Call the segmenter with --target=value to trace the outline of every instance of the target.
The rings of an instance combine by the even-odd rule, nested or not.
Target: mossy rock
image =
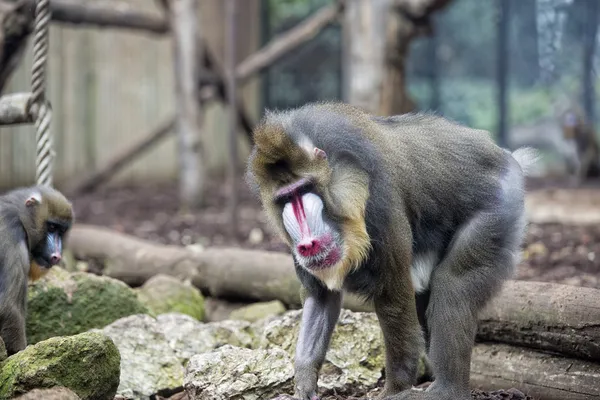
[[[148,280],[141,288],[137,290],[138,298],[149,310],[152,316],[174,312],[188,315],[200,321],[204,319],[205,314],[204,305],[204,299],[200,291],[189,283],[183,282],[176,278],[168,275],[160,274]]]
[[[8,357],[7,352],[4,341],[0,337],[0,362],[5,360]]]
[[[70,273],[58,267],[53,267],[48,275],[30,286],[28,294],[28,304],[26,328],[28,343],[33,344],[51,337],[72,335],[87,331],[93,328],[101,328],[124,316],[148,312],[147,308],[139,302],[134,291],[123,282],[107,277],[103,277],[83,272]]]
[[[146,399],[153,398],[154,394],[169,393],[181,387],[184,376],[184,367],[176,355],[162,331],[156,319],[148,315],[142,314],[125,317],[114,322],[101,330],[103,333],[111,338],[121,353],[121,372],[119,386],[116,393],[128,399]]]
[[[229,316],[230,319],[239,320],[243,320],[251,322],[255,322],[265,318],[271,317],[283,314],[286,310],[285,304],[278,300],[267,302],[261,302],[248,305],[237,309],[231,312]]]
[[[82,400],[79,396],[69,389],[62,387],[52,387],[54,388],[39,389],[35,389],[22,395],[15,398],[15,400],[41,400],[39,399],[48,400]]]
[[[74,392],[83,400],[113,400],[119,384],[120,370],[120,353],[111,339],[103,334],[95,332],[87,332],[78,335],[66,337],[55,337],[30,346],[18,353],[8,358],[3,364],[0,373],[0,398],[11,398],[28,392],[34,389],[49,388],[58,386],[68,388]]]

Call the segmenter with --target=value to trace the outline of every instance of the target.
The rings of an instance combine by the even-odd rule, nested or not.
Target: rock
[[[319,376],[319,387],[325,389],[333,389],[340,390],[350,384],[358,388],[368,388],[374,385],[380,379],[385,362],[384,357],[384,346],[383,339],[376,315],[374,313],[354,312],[344,309],[341,313],[331,340],[329,350]],[[279,347],[286,351],[293,360],[301,316],[300,310],[286,312],[283,317],[275,319],[267,324],[260,340],[259,348],[270,350]]]
[[[255,322],[268,317],[280,315],[286,311],[285,305],[279,299],[274,301],[255,303],[235,310],[230,313],[229,318],[235,320],[244,320],[252,322]]]
[[[120,319],[105,327],[101,332],[111,337],[121,353],[121,368],[120,383],[116,393],[127,398],[148,398],[153,395],[178,388],[182,386],[184,371],[182,364],[169,345],[156,319],[148,315],[139,314]]]
[[[53,387],[55,388],[43,389],[35,389],[23,395],[17,397],[13,400],[41,400],[39,399],[48,400],[78,400],[82,399],[69,389],[64,387]]]
[[[205,310],[205,322],[212,322],[225,320],[230,319],[229,317],[232,311],[243,307],[247,305],[247,303],[233,302],[217,298],[211,297],[206,297],[204,302]]]
[[[269,350],[252,350],[226,345],[213,352],[197,355],[191,358],[187,367],[184,386],[190,400],[249,400],[266,399],[279,393],[292,390],[294,371],[292,361],[286,351],[276,347]]]
[[[104,277],[82,272],[70,273],[58,267],[53,267],[45,277],[32,284],[28,292],[28,305],[26,326],[28,343],[32,344],[54,336],[66,336],[81,333],[93,328],[101,328],[122,317],[148,311],[137,299],[134,291],[122,282],[108,277]]]
[[[51,388],[56,386],[67,387],[78,395],[82,400],[113,400],[119,384],[119,374],[120,356],[117,348],[110,338],[100,333],[88,332],[73,336],[65,337],[55,337],[30,346],[6,360],[0,372],[0,398],[9,398],[26,393],[34,389]]]
[[[138,298],[150,311],[153,316],[171,312],[176,312],[189,315],[197,320],[202,321],[205,315],[204,308],[204,299],[200,291],[189,283],[184,283],[175,277],[162,274],[159,274],[149,279],[138,291]]]
[[[176,313],[158,315],[157,319],[160,329],[165,336],[170,346],[184,366],[193,355],[212,351],[226,344],[242,347],[251,348],[257,341],[257,336],[254,332],[250,323],[245,321],[235,321],[229,320],[211,323],[202,323],[187,315]]]
[[[0,362],[4,361],[7,357],[7,352],[4,341],[3,341],[1,337],[0,338]]]

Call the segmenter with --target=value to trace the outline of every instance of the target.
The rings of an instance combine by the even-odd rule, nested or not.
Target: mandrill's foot
[[[394,395],[382,398],[381,400],[471,400],[470,390],[461,390],[449,388],[439,388],[432,384],[432,385],[425,390],[413,388]]]

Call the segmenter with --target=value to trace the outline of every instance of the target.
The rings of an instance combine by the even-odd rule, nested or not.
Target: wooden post
[[[199,67],[202,40],[198,40],[200,36],[198,24],[197,4],[196,0],[169,0],[170,25],[173,33],[174,62],[177,116],[176,127],[178,142],[178,155],[180,167],[180,200],[184,208],[196,207],[202,205],[202,197],[205,180],[205,171],[201,163],[200,154],[202,148],[200,138],[202,114],[200,104],[196,95],[196,86]]]
[[[588,8],[584,25],[584,34],[582,83],[583,89],[583,107],[585,111],[585,117],[590,126],[595,126],[595,117],[594,113],[595,103],[595,89],[594,80],[593,63],[596,45],[600,7],[597,1],[590,1],[584,5]]]
[[[237,106],[236,57],[237,50],[236,45],[236,38],[237,34],[236,23],[236,0],[226,0],[226,30],[225,34],[226,40],[225,53],[227,76],[227,94],[229,110],[229,154],[230,158],[228,166],[229,196],[228,212],[230,217],[229,224],[230,233],[233,237],[237,236],[237,218],[238,196],[237,191],[238,187],[237,182],[238,166],[237,125],[237,117],[238,113]]]
[[[379,104],[384,70],[385,54],[385,44],[383,39],[386,35],[386,16],[390,10],[390,0],[373,0],[369,1],[357,0],[347,0],[345,7],[345,13],[343,26],[345,70],[343,74],[344,78],[343,95],[345,101],[357,106],[362,107],[371,112],[376,113]]]
[[[498,122],[497,141],[500,146],[506,146],[507,127],[508,117],[507,93],[508,57],[508,44],[509,4],[508,0],[498,0],[498,10],[499,14],[497,36],[497,75],[498,97]]]

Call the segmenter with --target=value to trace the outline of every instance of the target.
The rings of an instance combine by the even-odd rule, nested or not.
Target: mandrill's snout
[[[297,249],[298,253],[304,257],[310,257],[318,255],[322,247],[317,239],[312,238],[310,239],[304,239],[297,245]]]
[[[50,266],[58,265],[61,262],[62,258],[61,254],[57,252],[54,252],[50,257]]]
[[[321,236],[317,238],[313,237],[305,238],[303,239],[297,244],[296,249],[298,254],[304,257],[323,257],[327,255],[335,245],[332,235],[330,233],[326,233]]]
[[[311,269],[325,268],[333,265],[339,261],[341,251],[333,236],[332,230],[323,219],[323,202],[319,196],[311,192],[301,194],[294,191],[290,191],[291,199],[284,207],[282,216],[284,225],[294,244],[296,255],[302,258],[298,261],[304,266]]]

